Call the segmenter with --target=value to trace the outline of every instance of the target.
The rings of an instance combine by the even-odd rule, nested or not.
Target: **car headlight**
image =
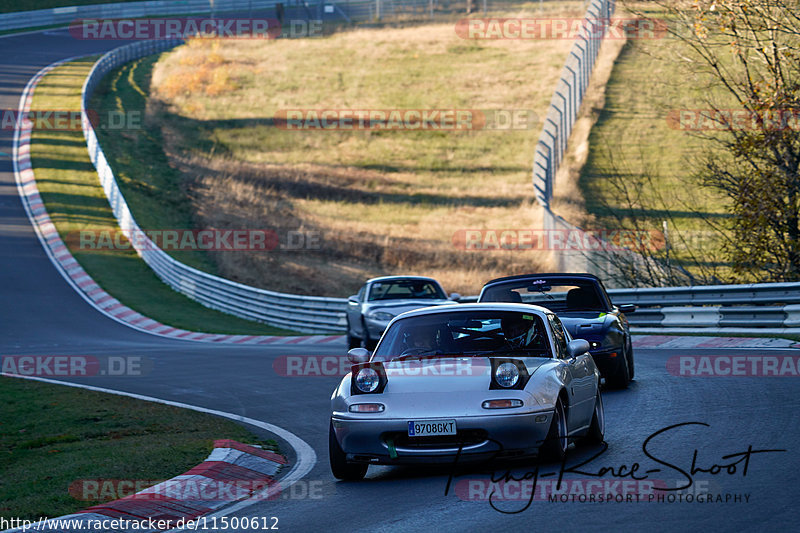
[[[495,380],[501,387],[508,388],[514,387],[518,382],[520,375],[518,367],[514,363],[506,362],[497,366],[495,373]]]
[[[378,388],[380,381],[380,376],[374,369],[367,367],[359,369],[355,379],[356,386],[359,391],[366,393],[370,393],[374,391]]]
[[[387,312],[381,311],[375,311],[377,312],[367,313],[367,317],[373,320],[384,322],[388,322],[392,320],[395,315]]]

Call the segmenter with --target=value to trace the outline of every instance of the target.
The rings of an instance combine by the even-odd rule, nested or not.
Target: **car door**
[[[555,341],[557,356],[563,360],[568,370],[567,393],[570,398],[570,404],[567,419],[569,432],[580,430],[590,424],[593,413],[595,394],[595,378],[591,357],[588,353],[572,358],[567,354],[567,343],[569,338],[559,318],[553,314],[549,314],[548,318],[552,329]]]

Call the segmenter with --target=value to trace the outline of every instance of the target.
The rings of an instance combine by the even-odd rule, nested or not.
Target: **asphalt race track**
[[[740,531],[759,528],[768,531],[796,529],[800,454],[800,377],[677,377],[667,371],[666,362],[672,355],[688,355],[683,351],[637,349],[636,380],[627,391],[605,391],[607,451],[581,470],[595,473],[603,467],[613,467],[598,479],[567,471],[564,480],[630,481],[630,475],[615,480],[614,475],[629,474],[635,462],[641,465],[634,475],[661,468],[646,475],[671,489],[693,479],[695,486],[679,493],[655,491],[655,500],[664,494],[675,501],[648,501],[648,492],[639,496],[644,501],[628,503],[609,502],[597,503],[534,501],[526,508],[527,500],[494,502],[506,514],[493,509],[488,501],[472,501],[454,488],[469,478],[487,479],[480,470],[460,469],[447,496],[448,468],[371,467],[366,480],[358,483],[336,482],[328,467],[327,445],[330,395],[339,377],[285,377],[273,370],[273,362],[282,355],[343,355],[345,345],[251,346],[214,345],[165,339],[140,333],[103,316],[77,295],[50,263],[28,221],[17,194],[10,158],[12,131],[1,130],[0,139],[0,201],[0,322],[2,329],[0,355],[60,355],[139,356],[152,362],[152,370],[142,377],[92,377],[74,381],[238,414],[280,426],[306,441],[317,453],[317,463],[303,481],[313,483],[314,498],[299,490],[295,496],[260,502],[241,508],[231,516],[276,517],[281,531],[491,531],[500,528],[507,531],[674,530]],[[0,108],[16,109],[23,86],[40,68],[60,59],[105,51],[120,43],[109,41],[80,41],[70,38],[66,29],[0,38]],[[660,463],[644,454],[643,443],[654,431],[685,422],[708,423],[674,428],[654,437],[647,449]],[[494,464],[498,477],[511,467],[519,478],[535,464]],[[568,458],[567,467],[598,453],[599,449],[576,448]],[[539,487],[551,483],[559,465],[541,465]],[[702,354],[763,355],[756,350],[716,350],[702,350]],[[735,472],[726,467],[714,475],[699,470],[689,475],[696,450],[696,466],[706,470],[736,463]],[[750,445],[753,450],[782,449],[787,451],[751,454],[745,476],[744,454]],[[798,355],[798,350],[770,350],[769,355]],[[730,502],[705,501],[709,495],[729,497]],[[680,502],[689,493],[694,496],[692,503]],[[284,445],[284,450],[292,460],[292,450]]]

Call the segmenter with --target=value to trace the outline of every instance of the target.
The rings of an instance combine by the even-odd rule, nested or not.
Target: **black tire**
[[[606,378],[606,382],[609,387],[616,389],[626,389],[631,380],[629,365],[629,360],[627,347],[624,347],[621,356],[621,364],[615,375]]]
[[[599,444],[603,442],[604,438],[605,425],[604,410],[601,393],[598,388],[594,412],[590,427],[582,442],[589,444]]]
[[[351,326],[349,320],[347,322],[347,332],[346,336],[348,348],[347,347],[348,351],[354,348],[361,347],[361,339],[352,335],[351,332]]]
[[[541,446],[539,452],[539,457],[545,460],[552,461],[561,461],[564,459],[569,441],[567,436],[566,415],[561,399],[558,399],[556,404],[552,421],[545,441]]]
[[[363,341],[362,342],[363,347],[370,351],[374,350],[377,344],[377,341],[373,341],[370,337],[366,324],[362,318]]]
[[[366,474],[368,468],[368,464],[351,463],[346,460],[346,455],[340,446],[334,432],[332,420],[329,431],[329,452],[330,464],[332,473],[337,479],[355,481],[362,480]]]

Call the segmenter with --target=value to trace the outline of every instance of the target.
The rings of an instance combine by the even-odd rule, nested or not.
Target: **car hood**
[[[582,338],[593,335],[602,335],[608,328],[610,324],[614,320],[614,316],[606,312],[592,311],[573,311],[569,312],[559,312],[558,316],[564,326],[574,338]]]
[[[381,401],[387,405],[387,415],[394,417],[468,416],[480,411],[481,402],[489,398],[497,396],[498,391],[490,390],[491,376],[491,363],[488,357],[454,357],[419,360],[410,360],[386,363],[387,385],[381,396]],[[528,358],[522,359],[531,375],[542,366],[553,360],[545,358]],[[507,397],[530,397],[525,391],[501,391]]]

